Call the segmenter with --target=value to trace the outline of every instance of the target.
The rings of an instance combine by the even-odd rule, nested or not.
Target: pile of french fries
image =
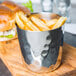
[[[60,27],[64,24],[67,19],[66,17],[61,17],[58,19],[47,20],[45,19],[41,19],[35,16],[33,16],[27,17],[23,12],[20,12],[16,13],[16,22],[19,28],[23,29],[24,30],[37,31],[43,31],[52,30]]]

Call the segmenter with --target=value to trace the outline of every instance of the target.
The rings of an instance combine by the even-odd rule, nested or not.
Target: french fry
[[[16,13],[16,22],[19,28],[24,29],[25,26],[21,20],[20,21],[19,15],[20,14]]]
[[[28,19],[23,12],[19,12],[19,15],[22,20],[25,20],[25,22],[28,22]]]
[[[28,30],[35,31],[39,31],[39,30],[28,18],[21,12],[19,12],[19,15],[21,19],[24,23],[26,25],[25,28],[28,27],[30,29]]]
[[[32,30],[33,31],[41,31],[30,21],[29,20],[29,25],[32,25],[30,26]]]
[[[45,24],[51,29],[56,23],[57,21],[57,19],[54,19],[49,21]]]
[[[39,31],[43,31],[50,30],[50,28],[47,28],[49,27],[45,25],[45,23],[36,17],[34,16],[32,16],[31,19],[34,24],[36,24],[36,26],[41,30]]]
[[[16,13],[16,22],[19,28],[24,29],[24,28],[26,29],[24,30],[29,30],[29,28],[27,27],[25,28],[25,26],[26,26],[20,18],[19,13]]]
[[[67,19],[66,17],[60,17],[59,19],[52,29],[55,29],[60,27],[64,24]]]
[[[44,19],[39,19],[39,18],[35,16],[31,16],[30,18],[26,18],[28,17],[26,16],[25,15],[23,12],[18,12],[20,13],[16,13],[16,22],[19,27],[20,28],[25,30],[36,31],[45,31],[53,29],[55,29],[62,26],[65,22],[67,19],[66,17],[60,17],[59,20],[55,19],[49,21]]]
[[[28,25],[27,27],[28,23],[28,19],[24,14],[23,12],[19,12],[19,16],[25,26],[24,25],[24,30],[28,30],[32,31],[32,30]]]
[[[44,19],[40,19],[45,23],[49,22],[47,21],[49,20]]]

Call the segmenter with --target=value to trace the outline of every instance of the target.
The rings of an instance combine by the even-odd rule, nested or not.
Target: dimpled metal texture
[[[63,34],[61,27],[53,30],[45,31],[38,31],[40,32],[34,31],[29,31],[23,30],[17,27],[18,37],[21,49],[21,51],[25,61],[28,65],[32,64],[38,67],[44,67],[48,68],[52,65],[55,65],[56,64],[59,53],[59,49],[61,45],[62,46],[61,42],[62,44],[62,40]]]

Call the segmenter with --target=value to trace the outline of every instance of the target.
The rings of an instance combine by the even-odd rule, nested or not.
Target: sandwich
[[[9,1],[4,1],[4,2],[0,4],[0,41],[5,41],[10,40],[16,38],[17,38],[16,24],[15,17],[16,17],[16,13],[20,11],[24,12],[25,14],[29,14],[30,13],[29,9],[23,6],[21,6],[17,4],[13,3],[15,2]]]
[[[26,14],[30,13],[30,11],[27,7],[20,5],[17,4],[11,1],[7,1],[9,0],[5,1],[1,4],[1,5],[5,6],[9,8],[16,13],[17,12],[21,11],[25,13]]]
[[[0,5],[0,41],[6,41],[12,39],[16,37],[16,32],[15,19],[15,14],[12,10],[7,7]]]

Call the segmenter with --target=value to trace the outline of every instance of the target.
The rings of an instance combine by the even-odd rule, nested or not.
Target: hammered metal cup
[[[26,65],[27,65],[27,69],[31,70],[31,71],[40,73],[45,72],[49,72],[55,70],[60,65],[62,56],[62,48],[63,40],[62,42],[63,36],[62,28],[61,27],[53,30],[45,31],[29,31],[23,30],[17,27],[18,37],[21,49],[22,54],[24,58]],[[41,17],[44,18],[52,19],[56,18],[55,19],[60,17],[60,16],[56,14],[46,13],[36,13],[38,14],[33,14],[31,15],[36,15]]]

